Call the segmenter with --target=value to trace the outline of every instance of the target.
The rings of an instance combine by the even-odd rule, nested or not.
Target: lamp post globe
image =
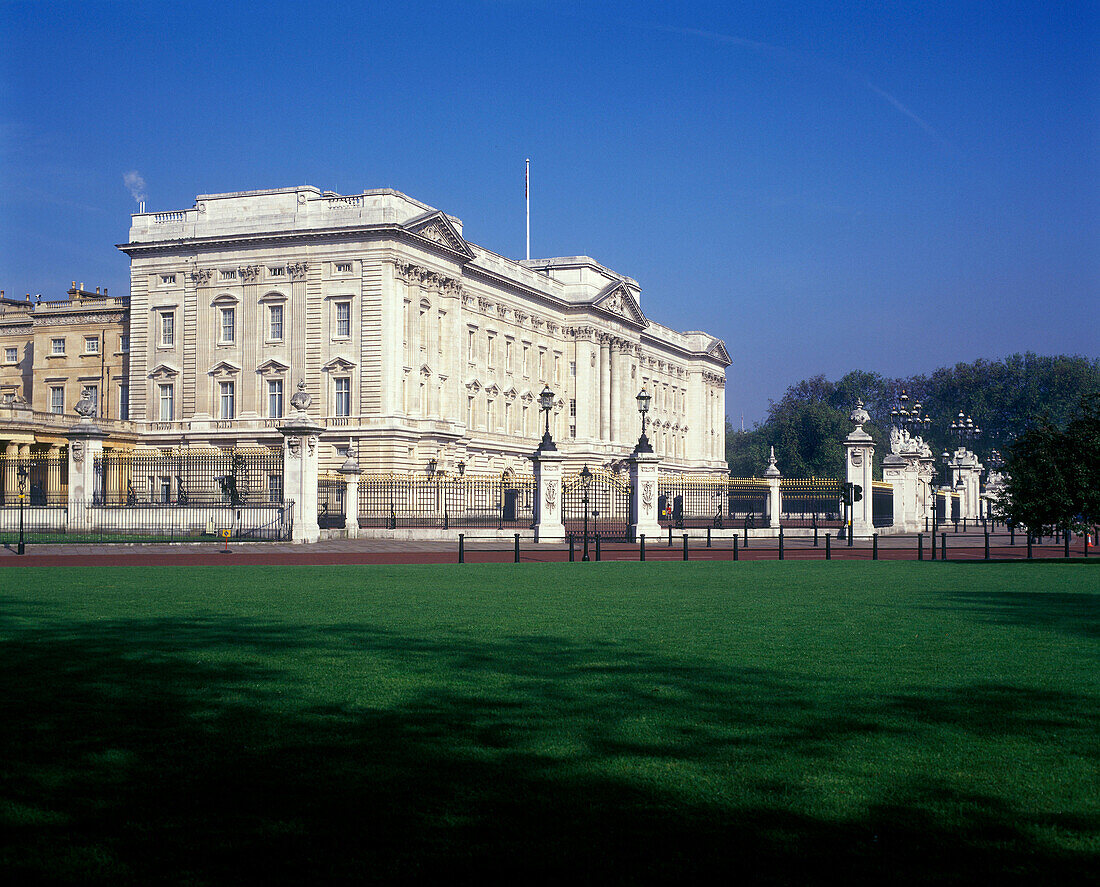
[[[644,387],[636,397],[639,412],[641,415],[641,434],[639,439],[635,448],[635,453],[652,453],[653,449],[646,435],[646,430],[647,414],[650,408],[652,397]]]
[[[24,525],[24,507],[26,495],[26,490],[28,474],[27,466],[20,464],[17,469],[19,504],[19,536],[18,541],[17,552],[20,556],[25,553]]]
[[[592,474],[586,462],[580,473],[580,477],[582,485],[582,500],[584,515],[583,532],[584,536],[582,561],[589,561],[588,534],[588,520],[589,488],[592,478]]]
[[[545,432],[538,448],[541,451],[554,451],[557,449],[551,437],[549,427],[549,417],[554,404],[554,394],[547,384],[539,395],[539,404],[540,408],[545,414]]]

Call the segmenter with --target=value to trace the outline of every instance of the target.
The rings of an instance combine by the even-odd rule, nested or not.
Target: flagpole
[[[526,160],[525,185],[526,217],[526,258],[530,261],[530,212],[529,189],[529,176],[530,160],[528,157]]]

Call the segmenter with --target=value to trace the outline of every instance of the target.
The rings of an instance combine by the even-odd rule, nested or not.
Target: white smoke
[[[129,189],[135,201],[140,204],[146,197],[146,182],[140,173],[136,170],[132,170],[123,174],[124,185]]]

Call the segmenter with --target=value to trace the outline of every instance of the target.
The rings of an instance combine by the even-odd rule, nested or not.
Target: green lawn
[[[0,866],[24,883],[54,879],[106,883],[308,883],[331,881],[686,881],[718,870],[733,883],[893,882],[1078,883],[1100,871],[1100,569],[1084,564],[857,563],[836,561],[379,567],[0,569]]]

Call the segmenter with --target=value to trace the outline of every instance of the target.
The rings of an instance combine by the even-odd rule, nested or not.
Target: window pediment
[[[228,361],[221,361],[216,364],[208,371],[208,375],[219,377],[236,375],[240,373],[240,367]]]
[[[288,372],[290,368],[287,364],[273,358],[260,365],[257,369],[257,373],[264,375],[269,375],[284,374]]]
[[[257,300],[261,303],[282,303],[287,301],[287,296],[282,293],[275,291],[269,291]]]
[[[225,307],[231,307],[239,304],[239,299],[234,295],[227,293],[222,293],[213,299],[211,303],[212,306]]]
[[[180,372],[178,369],[167,364],[158,364],[149,374],[149,378],[154,379],[171,379],[179,376]]]
[[[322,371],[327,372],[349,372],[357,365],[343,357],[336,357],[331,360],[322,366]]]

